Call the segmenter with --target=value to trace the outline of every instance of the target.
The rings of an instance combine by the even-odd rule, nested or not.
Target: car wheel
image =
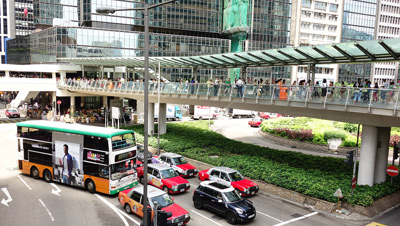
[[[144,177],[140,177],[140,179],[139,179],[141,184],[144,184]]]
[[[199,117],[198,120],[202,120],[202,117]]]
[[[46,169],[43,173],[44,180],[49,183],[52,182],[52,175],[50,171]]]
[[[91,180],[89,180],[86,185],[87,190],[91,193],[94,193],[96,189],[95,187],[95,183]]]
[[[168,195],[169,191],[169,190],[167,186],[164,186],[163,189],[163,191],[167,193]]]
[[[33,178],[38,179],[39,177],[39,171],[38,170],[35,166],[31,168],[31,175]]]
[[[194,205],[196,209],[201,209],[203,207],[202,200],[199,198],[195,198],[194,201]]]
[[[228,223],[232,224],[236,224],[237,221],[236,216],[233,212],[228,212],[226,215],[226,220],[227,218]]]
[[[129,204],[125,204],[125,211],[129,214],[133,213],[132,212],[131,208]]]

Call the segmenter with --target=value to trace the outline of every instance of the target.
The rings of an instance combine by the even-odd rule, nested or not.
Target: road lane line
[[[279,226],[284,225],[300,220],[304,219],[308,217],[310,217],[314,215],[318,214],[318,212],[314,212],[309,214],[308,214],[301,217],[295,218],[288,221],[283,222],[275,225],[273,226]]]
[[[11,120],[15,123],[17,123],[17,121],[15,120]]]
[[[118,213],[118,209],[102,197],[97,194],[95,194],[95,196],[105,203],[108,206],[115,212],[116,212],[119,217],[121,218],[125,225],[125,226],[129,226],[129,225],[127,221],[122,215],[119,211]]]
[[[209,218],[193,210],[190,210],[193,212],[204,218],[205,218],[214,223],[220,226],[224,226],[221,224],[220,224]]]
[[[190,185],[196,188],[199,187],[190,183]]]
[[[47,211],[52,221],[54,221],[54,219],[51,213],[44,203],[43,203],[41,199],[39,199],[39,200],[43,206]]]
[[[258,213],[265,216],[275,220],[279,222],[284,222],[280,220],[271,216],[261,212],[259,211],[255,211]]]
[[[117,208],[116,209],[127,218],[134,222],[135,224],[140,225],[140,223],[132,218],[132,217],[128,215],[128,214]]]
[[[30,186],[19,176],[17,177],[27,186],[29,190],[32,190]]]

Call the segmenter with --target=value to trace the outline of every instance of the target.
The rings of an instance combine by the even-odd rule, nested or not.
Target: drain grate
[[[296,214],[290,215],[294,218],[298,218],[304,216],[298,213],[294,213]]]

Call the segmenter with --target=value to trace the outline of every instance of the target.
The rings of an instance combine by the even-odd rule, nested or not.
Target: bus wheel
[[[86,183],[86,188],[90,193],[94,193],[96,190],[95,184],[92,180],[88,180]]]
[[[46,169],[45,171],[44,169],[43,176],[45,181],[49,183],[52,182],[52,175],[50,171]]]
[[[133,213],[132,212],[131,208],[129,204],[125,204],[125,211],[129,214]]]
[[[31,176],[36,179],[40,178],[39,177],[39,171],[38,170],[34,165],[31,169]]]

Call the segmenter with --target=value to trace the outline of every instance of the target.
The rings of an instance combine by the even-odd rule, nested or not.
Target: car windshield
[[[234,191],[226,192],[222,193],[225,201],[229,203],[236,202],[242,200],[241,196],[240,196],[236,190],[232,190]]]
[[[235,173],[230,173],[229,175],[232,181],[232,182],[239,181],[244,179],[242,175],[238,172],[233,172]]]
[[[162,170],[161,173],[161,178],[164,179],[172,178],[178,176],[174,169],[169,169],[165,170]]]
[[[119,163],[115,164],[111,166],[111,178],[112,180],[116,180],[126,176],[134,173],[134,167],[135,165],[133,160],[132,159]]]
[[[169,196],[170,195],[165,194],[163,195],[162,195],[154,197],[151,198],[151,203],[152,201],[153,205],[156,200],[158,206],[163,208],[171,205],[175,203],[174,202]]]
[[[182,157],[178,157],[176,158],[172,158],[173,164],[176,165],[187,164],[188,162]]]
[[[8,112],[13,112],[13,113],[18,111],[14,109],[9,109]]]

